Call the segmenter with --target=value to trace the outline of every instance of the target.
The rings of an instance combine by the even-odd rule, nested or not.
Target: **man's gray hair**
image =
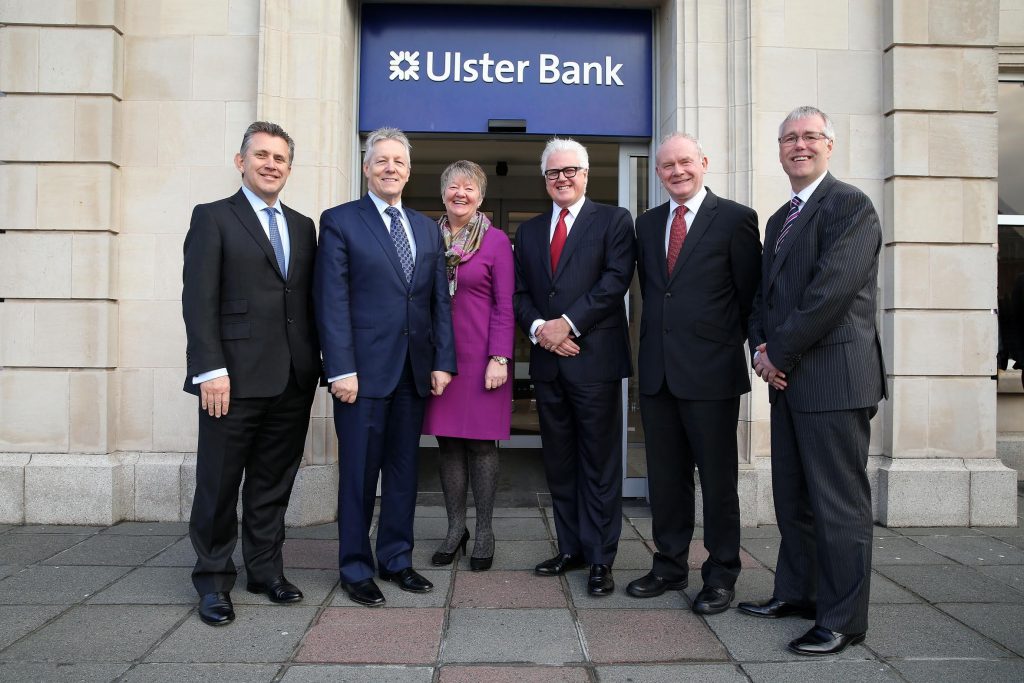
[[[440,186],[442,199],[447,187],[457,178],[464,178],[476,183],[482,201],[486,193],[487,179],[486,174],[480,166],[474,162],[466,160],[459,160],[449,165],[442,173],[440,177]]]
[[[664,136],[659,143],[658,149],[659,149],[671,140],[676,138],[688,140],[695,145],[699,158],[703,159],[705,156],[701,143],[696,137],[690,134],[682,132],[673,132]]]
[[[835,131],[833,123],[830,117],[826,113],[815,107],[806,105],[798,107],[790,112],[780,124],[779,129],[779,137],[781,138],[785,127],[787,123],[817,115],[821,117],[824,124],[822,132],[830,141],[835,141]]]
[[[551,154],[558,152],[574,152],[577,156],[577,162],[580,167],[585,169],[589,169],[589,157],[586,148],[581,144],[570,138],[564,138],[554,137],[546,144],[541,157],[541,167],[542,175],[547,169],[547,161]]]
[[[381,127],[371,132],[366,139],[364,146],[364,152],[367,157],[376,143],[387,140],[393,140],[399,142],[405,147],[407,155],[411,164],[411,145],[406,135],[400,129],[392,127]]]
[[[284,140],[287,144],[289,152],[289,167],[294,160],[294,151],[295,147],[293,139],[288,135],[280,125],[271,122],[263,121],[256,121],[249,125],[244,134],[240,148],[240,152],[241,156],[245,156],[251,144],[253,136],[258,133],[264,133],[274,137],[278,137]]]

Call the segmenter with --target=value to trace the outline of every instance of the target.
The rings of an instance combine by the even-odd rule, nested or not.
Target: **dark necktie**
[[[569,212],[567,208],[563,208],[560,213],[550,245],[550,252],[552,275],[556,271],[559,260],[567,238],[567,228],[565,219]]]
[[[687,233],[687,228],[685,220],[685,214],[688,208],[679,204],[674,213],[674,217],[670,227],[670,231],[667,255],[667,263],[668,273],[671,274],[675,266]]]
[[[269,238],[281,273],[283,277],[287,278],[287,266],[284,254],[283,246],[276,216],[277,212],[275,208],[271,207],[267,207],[263,210],[267,213],[269,221]]]
[[[777,239],[774,252],[777,253],[784,239],[800,214],[802,201],[799,197],[794,196],[791,201],[790,210]]]
[[[407,282],[411,282],[413,270],[413,259],[410,244],[403,225],[400,218],[400,213],[398,209],[392,206],[385,209],[385,213],[391,218],[390,231],[391,238],[394,244]]]

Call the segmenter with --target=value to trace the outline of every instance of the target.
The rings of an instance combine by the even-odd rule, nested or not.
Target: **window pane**
[[[999,201],[998,210],[1000,214],[1024,214],[1024,82],[1000,82],[998,104],[999,148],[998,185]]]

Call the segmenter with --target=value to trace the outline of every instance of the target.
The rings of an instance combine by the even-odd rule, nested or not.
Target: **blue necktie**
[[[269,219],[269,238],[281,273],[283,277],[287,278],[287,266],[284,254],[283,246],[276,216],[277,212],[273,207],[266,207],[263,211],[266,211]]]
[[[786,219],[777,239],[774,252],[777,253],[784,239],[800,214],[802,201],[799,197],[794,196],[791,202],[791,207]]]
[[[407,282],[411,282],[413,270],[413,259],[410,244],[403,225],[400,218],[400,213],[398,209],[392,206],[385,209],[385,213],[391,218],[390,229],[390,234],[395,247],[406,278]]]

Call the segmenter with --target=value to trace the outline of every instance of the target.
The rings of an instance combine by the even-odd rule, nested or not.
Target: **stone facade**
[[[229,195],[239,187],[232,161],[243,127],[257,117],[279,122],[300,142],[284,202],[311,216],[358,193],[357,60],[359,1],[351,0],[8,0],[0,5],[0,176],[0,422],[0,522],[107,524],[122,520],[187,520],[194,480],[196,427],[194,399],[180,390],[184,375],[184,332],[180,311],[181,244],[193,205]],[[1004,0],[659,0],[618,3],[579,1],[655,8],[655,137],[678,128],[698,135],[713,159],[706,181],[720,193],[755,207],[764,221],[787,197],[788,185],[777,160],[776,125],[794,105],[813,102],[835,118],[838,136],[832,170],[870,195],[884,221],[885,243],[880,279],[880,322],[891,391],[874,422],[870,468],[878,520],[891,526],[1015,524],[1016,473],[998,460],[995,348],[996,83],[1001,62],[1017,60],[1024,38],[1021,3]],[[319,390],[288,522],[298,524],[333,519],[338,449],[326,393]],[[741,418],[741,484],[744,524],[772,521],[767,391],[757,382]],[[1023,413],[999,411],[1002,432]]]

